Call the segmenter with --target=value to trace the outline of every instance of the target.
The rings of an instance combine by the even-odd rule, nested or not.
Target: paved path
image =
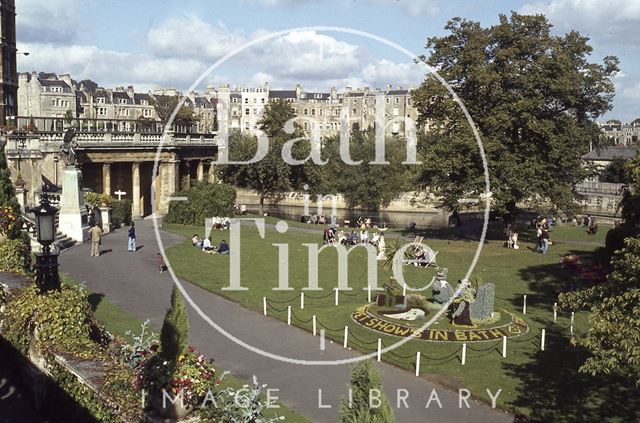
[[[172,282],[169,273],[157,273],[155,259],[158,249],[151,221],[136,221],[139,250],[134,253],[126,252],[126,229],[104,236],[101,249],[105,252],[96,258],[89,257],[89,246],[84,244],[65,251],[60,258],[61,269],[79,281],[84,281],[92,292],[103,294],[112,302],[141,319],[149,318],[155,327],[159,328],[169,301]],[[336,423],[340,399],[345,396],[350,373],[349,366],[301,366],[273,360],[248,350],[231,341],[212,328],[189,307],[191,344],[206,355],[215,359],[218,365],[247,380],[254,374],[271,388],[278,389],[279,400],[315,422]],[[324,351],[320,351],[318,338],[300,329],[288,326],[280,321],[246,309],[235,303],[183,281],[186,290],[210,318],[239,339],[273,353],[306,360],[332,360],[356,356],[357,352],[344,350],[341,346],[329,343]],[[406,389],[409,394],[407,401],[408,408],[395,409],[397,421],[402,423],[427,422],[510,422],[514,417],[470,400],[471,409],[459,408],[457,393],[435,385],[404,370],[383,363],[379,365],[383,373],[385,390],[393,407],[396,407],[398,389]],[[162,231],[164,246],[174,245],[184,239],[179,236]],[[424,409],[434,388],[442,405],[441,410],[434,400],[428,409]],[[317,401],[322,389],[322,403],[333,408],[320,408]],[[488,386],[494,393],[499,387]]]

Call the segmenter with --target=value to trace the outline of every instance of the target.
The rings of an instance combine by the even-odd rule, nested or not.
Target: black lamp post
[[[36,234],[38,242],[42,245],[42,252],[36,254],[37,273],[36,282],[42,294],[51,290],[60,290],[60,281],[58,271],[58,254],[51,252],[50,245],[55,241],[56,233],[55,216],[58,210],[50,204],[47,191],[44,189],[40,199],[40,204],[32,209],[36,220]]]

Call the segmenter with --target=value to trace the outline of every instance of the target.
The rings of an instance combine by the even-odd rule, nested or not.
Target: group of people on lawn
[[[197,234],[194,234],[192,238],[192,245],[202,250],[202,252],[212,254],[229,254],[229,246],[224,238],[217,246],[213,246],[213,241],[211,236],[207,237],[202,241]]]
[[[323,233],[323,240],[324,244],[337,244],[351,246],[361,244],[368,244],[377,247],[380,241],[380,239],[384,237],[384,233],[374,233],[370,239],[368,230],[363,226],[358,234],[356,230],[353,230],[349,233],[343,230],[337,231],[335,227],[332,226],[325,229]]]

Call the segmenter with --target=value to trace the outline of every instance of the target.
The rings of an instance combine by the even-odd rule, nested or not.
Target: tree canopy
[[[574,31],[561,36],[551,35],[549,23],[544,15],[527,16],[513,12],[510,17],[501,14],[498,24],[485,28],[476,22],[454,17],[445,28],[450,34],[429,39],[426,46],[430,54],[421,58],[438,72],[465,105],[477,127],[486,153],[490,177],[493,208],[504,216],[515,215],[518,202],[531,198],[545,199],[562,208],[570,208],[574,201],[573,185],[584,178],[586,171],[582,166],[581,156],[587,152],[590,141],[598,146],[599,130],[593,121],[610,109],[615,87],[610,79],[618,70],[618,58],[607,56],[600,65],[588,61],[592,49],[587,38]],[[419,114],[419,124],[429,124],[432,131],[421,140],[422,152],[428,165],[420,180],[444,197],[445,207],[457,211],[460,198],[479,195],[485,188],[479,148],[463,113],[437,79],[428,76],[412,96]]]

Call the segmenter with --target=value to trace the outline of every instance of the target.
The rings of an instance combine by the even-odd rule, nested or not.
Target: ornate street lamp
[[[52,290],[60,290],[60,281],[58,271],[58,253],[51,252],[50,245],[55,241],[56,233],[55,216],[58,210],[50,204],[47,191],[45,187],[40,199],[40,204],[36,207],[32,208],[36,221],[36,236],[38,241],[42,246],[42,251],[36,254],[36,260],[37,270],[36,283],[42,293]]]

